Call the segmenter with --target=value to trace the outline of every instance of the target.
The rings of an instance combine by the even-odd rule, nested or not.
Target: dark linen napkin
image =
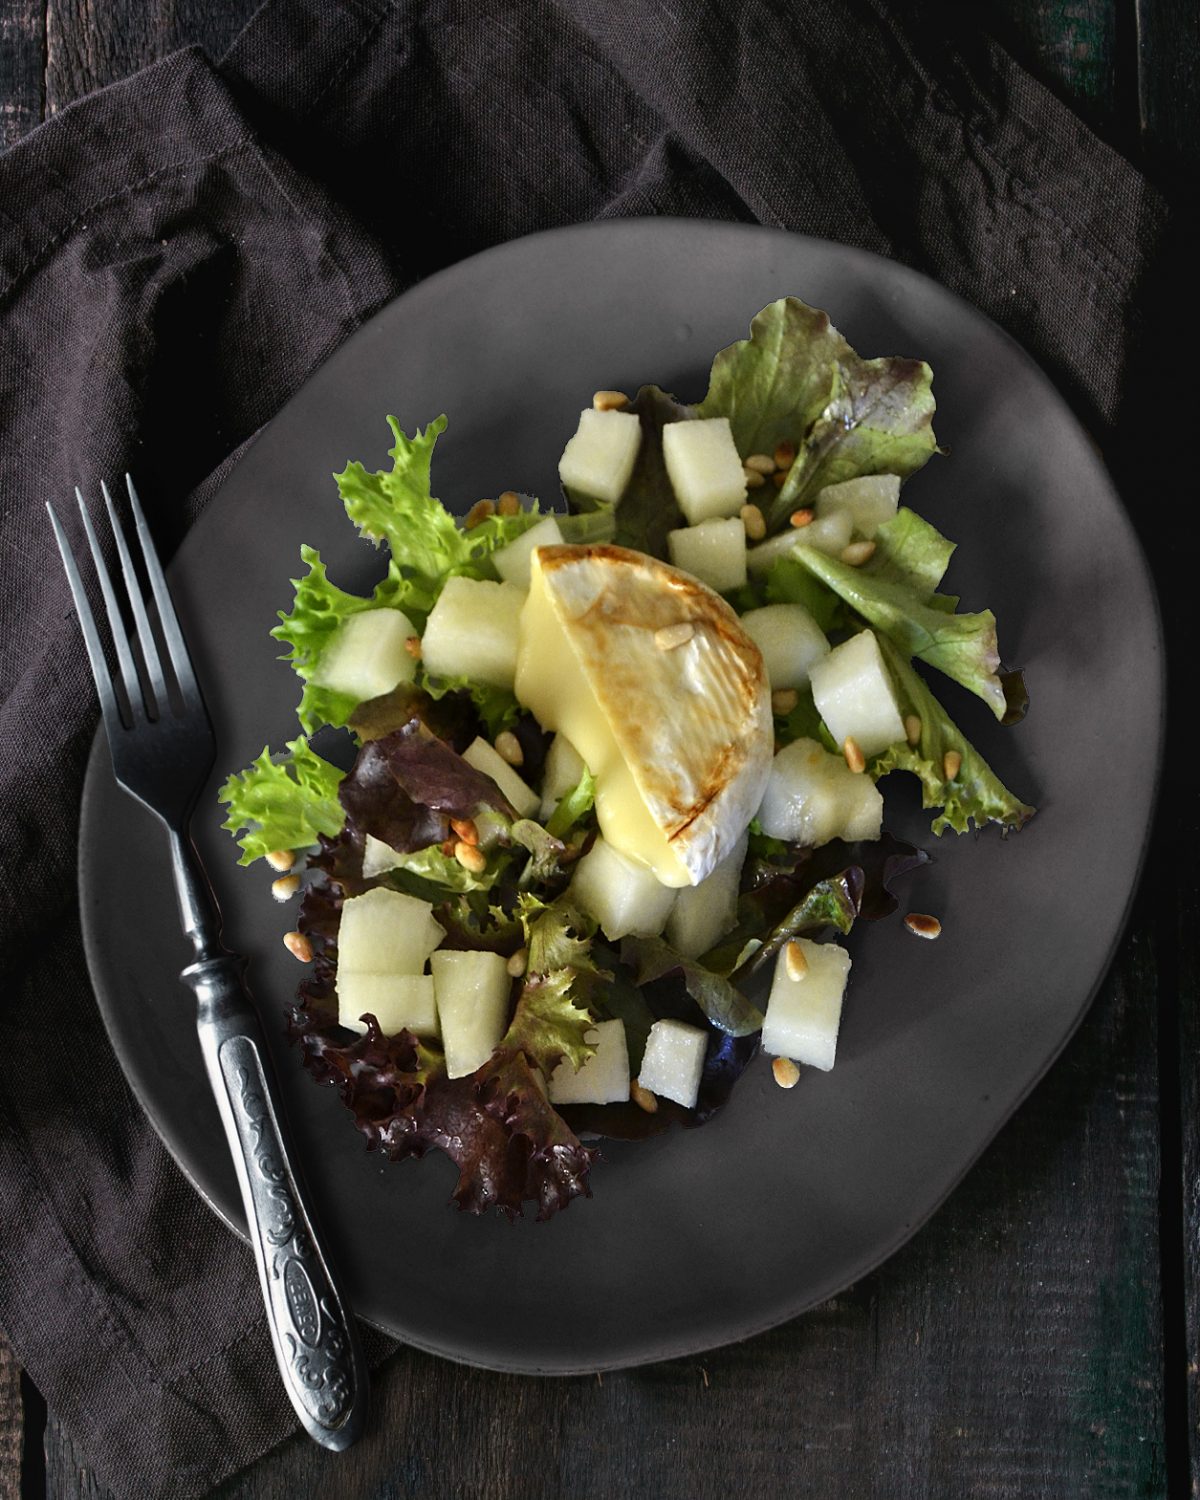
[[[933,275],[1002,323],[1045,364],[1102,442],[1111,438],[1136,340],[1137,295],[1163,234],[1163,208],[1139,176],[991,42],[964,33],[948,8],[870,0],[803,0],[667,7],[573,0],[508,3],[270,0],[219,67],[189,50],[72,107],[0,158],[0,593],[6,617],[0,700],[0,890],[4,1000],[0,1018],[0,1326],[103,1482],[120,1496],[196,1496],[285,1436],[294,1424],[274,1371],[250,1256],[188,1187],[131,1096],[98,1018],[81,952],[75,869],[81,775],[96,719],[91,682],[41,505],[133,470],[168,555],[240,449],[343,338],[389,298],[433,270],[499,241],[553,225],[613,215],[690,215],[756,221],[883,251]]]

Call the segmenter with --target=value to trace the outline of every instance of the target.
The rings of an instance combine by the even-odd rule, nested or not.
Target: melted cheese
[[[529,595],[521,615],[515,688],[517,697],[545,727],[564,733],[597,779],[597,815],[603,835],[619,852],[649,867],[664,885],[680,887],[701,881],[736,844],[759,803],[771,765],[772,726],[768,687],[760,653],[726,603],[695,579],[643,554],[605,545],[539,547],[534,554]],[[689,639],[668,647],[658,633],[690,625]]]

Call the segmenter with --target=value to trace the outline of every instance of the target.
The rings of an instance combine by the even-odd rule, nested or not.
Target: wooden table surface
[[[1049,1074],[930,1224],[878,1271],[809,1315],[745,1343],[693,1359],[597,1377],[539,1381],[460,1368],[416,1352],[399,1352],[376,1377],[372,1428],[355,1450],[336,1459],[297,1437],[215,1492],[227,1500],[484,1497],[488,1500],[568,1500],[650,1496],[664,1500],[791,1494],[895,1499],[1178,1496],[1200,1492],[1198,1365],[1200,1174],[1196,897],[1197,798],[1169,777],[1152,858],[1118,958],[1089,1016]],[[977,14],[1027,67],[1064,97],[1091,126],[1172,192],[1191,196],[1200,147],[1200,7],[1188,0],[985,0]],[[254,0],[109,0],[0,0],[0,147],[11,143],[74,99],[194,41],[218,56],[254,9]],[[79,1449],[0,1343],[0,1499],[98,1500],[106,1495]]]

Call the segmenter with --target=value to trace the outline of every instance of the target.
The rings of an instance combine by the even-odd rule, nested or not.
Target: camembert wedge
[[[533,553],[530,590],[521,616],[515,694],[544,726],[566,735],[597,779],[596,813],[604,838],[618,851],[650,868],[662,884],[679,888],[700,882],[736,845],[761,799],[773,758],[770,695],[761,655],[727,603],[697,580],[647,555],[609,545],[540,547]]]

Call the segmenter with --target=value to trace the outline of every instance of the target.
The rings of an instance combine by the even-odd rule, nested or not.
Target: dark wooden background
[[[377,1377],[371,1432],[353,1452],[335,1459],[297,1437],[216,1492],[226,1500],[358,1499],[589,1500],[611,1497],[700,1500],[792,1494],[908,1500],[1149,1497],[1200,1494],[1197,1235],[1200,1231],[1200,1084],[1196,949],[1196,797],[1179,805],[1170,780],[1153,859],[1116,964],[1089,1016],[1057,1064],[933,1221],[878,1272],[807,1316],[758,1338],[702,1358],[598,1377],[537,1381],[460,1368],[418,1353],[398,1353]],[[1200,4],[1187,0],[975,0],[974,13],[1034,73],[1066,99],[1089,124],[1172,193],[1187,196],[1200,158]],[[191,42],[219,55],[255,7],[247,0],[0,0],[0,147],[12,143],[68,103]],[[82,1451],[21,1373],[0,1338],[0,1500],[103,1500]]]

